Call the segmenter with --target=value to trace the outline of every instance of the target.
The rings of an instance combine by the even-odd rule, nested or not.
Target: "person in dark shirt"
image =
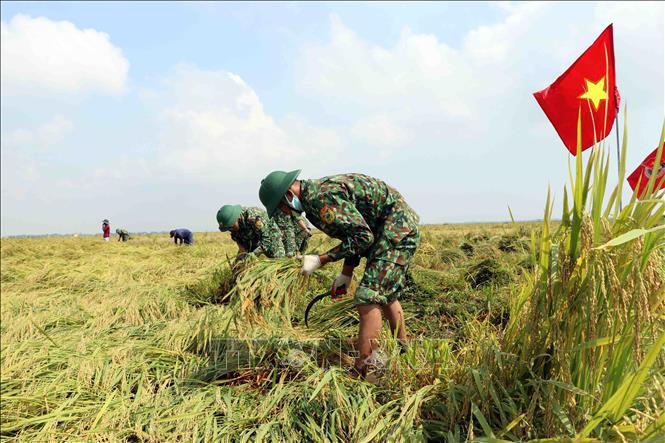
[[[170,231],[170,237],[174,239],[174,243],[178,245],[178,241],[182,244],[190,245],[194,243],[193,234],[190,230],[183,228],[179,229],[175,229]]]

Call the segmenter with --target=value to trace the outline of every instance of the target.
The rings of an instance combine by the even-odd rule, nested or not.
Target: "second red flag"
[[[664,143],[659,166],[657,169],[655,163],[657,155],[658,147],[648,156],[644,160],[627,179],[628,182],[633,190],[637,192],[638,199],[644,196],[649,180],[653,174],[654,170],[657,170],[653,191],[665,188],[665,145]]]

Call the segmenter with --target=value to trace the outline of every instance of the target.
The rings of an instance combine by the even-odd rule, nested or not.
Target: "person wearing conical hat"
[[[110,224],[108,219],[104,219],[102,222],[103,238],[104,241],[109,241],[110,239]]]

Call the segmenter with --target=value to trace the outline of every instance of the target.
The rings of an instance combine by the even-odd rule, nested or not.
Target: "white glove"
[[[320,259],[318,255],[305,255],[303,258],[303,265],[301,269],[301,274],[308,276],[312,274],[316,270],[321,267],[321,263]]]
[[[333,298],[337,296],[337,289],[343,287],[347,290],[349,289],[352,279],[351,277],[343,274],[339,274],[335,279],[332,284],[331,291],[331,295]]]

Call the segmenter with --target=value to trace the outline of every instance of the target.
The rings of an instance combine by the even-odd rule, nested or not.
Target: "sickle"
[[[306,308],[304,316],[305,324],[308,328],[308,318],[309,312],[311,309],[316,303],[330,295],[330,291],[327,291],[314,297],[309,303]]]

